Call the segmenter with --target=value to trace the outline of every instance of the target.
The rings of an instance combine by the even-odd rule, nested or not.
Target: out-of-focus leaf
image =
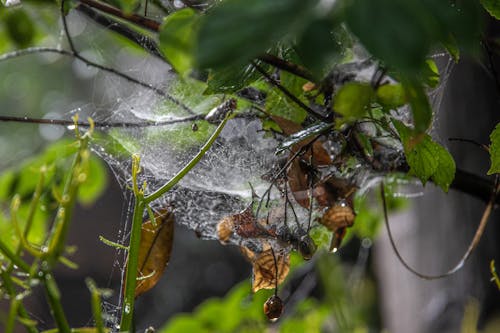
[[[348,46],[345,42],[347,34],[342,26],[335,26],[331,20],[325,18],[313,21],[307,27],[303,33],[296,47],[297,52],[304,65],[319,79],[324,76],[332,65],[339,62],[342,58],[344,49]]]
[[[201,21],[194,55],[196,63],[200,68],[212,68],[221,67],[233,64],[243,64],[256,56],[265,52],[272,44],[280,39],[286,34],[292,34],[299,30],[309,19],[317,2],[316,0],[307,1],[299,0],[255,0],[251,2],[244,0],[230,0],[219,2],[205,15]]]
[[[460,50],[454,37],[451,33],[448,39],[443,41],[443,45],[446,49],[449,54],[455,62],[456,63],[458,63],[460,59]]]
[[[82,327],[78,328],[73,328],[71,329],[71,333],[97,333],[99,332],[98,328],[94,327]],[[57,329],[51,329],[41,332],[42,333],[59,333],[59,329],[55,328]],[[105,329],[105,333],[110,332],[110,329]]]
[[[498,124],[497,124],[495,128],[490,135],[490,140],[491,142],[489,151],[490,155],[491,165],[488,171],[488,175],[494,174],[496,173],[500,173],[500,123]]]
[[[160,40],[160,48],[167,59],[177,72],[183,74],[192,68],[193,62],[192,53],[194,42],[196,26],[198,20],[198,16],[194,10],[190,8],[185,8],[168,15],[161,26],[159,38]]]
[[[218,69],[211,70],[207,82],[208,87],[204,94],[225,93],[233,93],[245,87],[260,78],[260,74],[256,72],[254,65],[245,65],[241,66],[237,65],[233,65]]]
[[[425,64],[422,69],[420,75],[423,83],[426,85],[431,88],[436,88],[440,81],[440,76],[438,68],[435,62],[431,59],[426,59]]]
[[[11,39],[19,48],[24,48],[30,46],[35,36],[36,30],[32,20],[25,10],[21,8],[17,8],[11,9],[5,11],[2,18],[5,28]]]
[[[262,252],[256,253],[245,247],[240,248],[245,257],[253,264],[252,292],[256,292],[261,289],[274,289],[275,287],[283,282],[288,274],[290,267],[290,257],[289,253],[272,249],[272,247],[267,243],[265,243]]]
[[[404,89],[401,84],[387,84],[379,87],[376,93],[377,100],[384,108],[389,109],[395,109],[400,107],[407,103]]]
[[[480,1],[482,5],[489,14],[494,17],[498,20],[500,20],[500,1],[496,0],[480,0]]]
[[[85,181],[80,185],[78,194],[78,198],[79,202],[85,205],[91,204],[98,199],[100,195],[104,192],[107,184],[107,175],[105,166],[103,162],[98,158],[92,156],[89,160],[87,172],[87,177]]]
[[[344,85],[335,96],[334,103],[334,111],[345,117],[347,121],[352,121],[360,118],[365,115],[374,94],[372,87],[368,84],[353,82],[351,82]]]
[[[403,83],[406,98],[410,104],[411,109],[414,123],[414,127],[416,134],[420,133],[424,133],[429,127],[431,123],[432,119],[432,110],[426,93],[421,83],[414,80],[404,80]]]
[[[163,210],[155,216],[155,225],[150,221],[143,223],[141,230],[141,239],[138,257],[138,280],[135,291],[135,297],[137,297],[154,287],[161,277],[169,261],[173,242],[174,226],[174,218],[172,213],[166,210]]]

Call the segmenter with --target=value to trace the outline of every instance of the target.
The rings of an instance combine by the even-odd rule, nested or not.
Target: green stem
[[[219,135],[222,130],[229,119],[231,115],[230,112],[225,118],[218,126],[215,131],[205,144],[204,144],[200,150],[185,167],[178,172],[175,176],[160,188],[153,193],[149,195],[144,198],[145,203],[149,203],[157,199],[167,192],[183,178],[201,159],[210,148]]]
[[[120,326],[120,332],[131,332],[132,326],[134,307],[135,291],[137,280],[138,255],[140,244],[141,229],[142,223],[142,218],[145,207],[145,202],[141,192],[135,194],[135,201],[130,240],[127,264],[127,268],[125,277],[124,298],[122,306],[122,312]]]
[[[82,173],[81,165],[84,154],[88,154],[87,148],[88,146],[88,136],[80,139],[80,147],[78,152],[75,157],[67,179],[63,193],[62,199],[55,222],[49,236],[47,243],[48,250],[45,257],[50,267],[52,267],[58,260],[64,251],[65,243],[73,210],[76,202],[77,193],[81,182],[79,178]]]
[[[97,332],[98,333],[105,333],[104,324],[103,320],[101,306],[102,308],[101,297],[101,293],[97,287],[94,281],[90,279],[86,279],[86,283],[90,291],[91,295],[91,306]]]
[[[0,252],[6,257],[15,265],[23,271],[27,273],[30,271],[30,266],[18,256],[8,248],[8,247],[0,238]]]
[[[64,310],[62,306],[60,292],[56,282],[50,272],[43,271],[43,283],[47,298],[50,308],[52,316],[53,316],[55,321],[58,328],[58,333],[70,333],[71,331],[70,327],[65,315]]]
[[[16,318],[16,313],[19,318],[25,319],[22,322],[29,333],[38,333],[38,330],[33,326],[26,324],[27,322],[32,321],[28,314],[21,301],[16,298],[17,294],[8,272],[4,270],[0,270],[0,275],[2,282],[3,287],[4,287],[8,294],[12,298],[11,307],[9,313],[5,330],[6,333],[12,332],[14,327],[13,325]]]

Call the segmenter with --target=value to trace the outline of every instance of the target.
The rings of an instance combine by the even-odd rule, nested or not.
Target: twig
[[[101,14],[92,8],[88,6],[83,4],[79,4],[74,8],[78,11],[82,13],[95,22],[109,30],[113,31],[126,38],[145,50],[145,51],[161,60],[166,62],[165,58],[162,55],[156,42],[151,38],[142,34],[141,34],[125,25],[102,14]]]
[[[273,66],[279,69],[283,70],[312,82],[315,82],[316,80],[312,74],[305,68],[299,65],[287,61],[271,54],[265,54],[256,58],[263,62]]]
[[[258,72],[268,80],[271,84],[277,88],[292,101],[307,112],[309,114],[317,119],[324,121],[328,121],[328,118],[320,114],[305,104],[299,99],[289,91],[273,78],[260,66],[254,61],[252,61],[252,64]]]
[[[127,14],[119,9],[103,3],[97,1],[91,0],[78,0],[78,2],[88,5],[90,7],[94,8],[111,15],[115,16],[142,27],[155,32],[159,31],[160,23],[151,19],[135,14]]]
[[[498,176],[496,176],[495,183],[490,198],[486,206],[478,227],[472,240],[467,250],[457,264],[452,268],[443,274],[433,275],[422,274],[410,266],[404,259],[397,248],[389,225],[387,207],[385,197],[384,183],[381,181],[380,190],[382,199],[384,218],[387,231],[391,245],[398,259],[405,268],[422,279],[431,280],[443,278],[453,274],[462,268],[464,264],[478,244],[483,234],[490,215],[493,209],[497,194],[499,189],[498,182]]]
[[[489,148],[487,145],[483,144],[471,139],[457,138],[450,138],[447,140],[451,141],[455,141],[469,143],[479,147],[488,153],[489,153]]]

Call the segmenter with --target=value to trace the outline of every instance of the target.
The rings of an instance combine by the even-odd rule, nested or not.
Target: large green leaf
[[[203,93],[207,94],[220,93],[232,93],[240,90],[260,78],[260,74],[255,69],[254,65],[233,65],[218,69],[211,70],[207,81],[208,89]]]
[[[190,8],[186,8],[169,15],[165,19],[160,29],[160,48],[166,58],[176,71],[183,74],[192,68],[192,53],[194,42],[196,24],[198,20],[198,16],[194,10]]]
[[[494,174],[496,173],[500,173],[500,123],[498,124],[497,124],[495,128],[490,135],[491,144],[490,147],[489,151],[490,153],[491,165],[488,171],[488,175]]]
[[[352,82],[344,85],[337,93],[334,100],[334,110],[335,112],[344,116],[347,121],[359,119],[365,115],[367,111],[374,94],[373,88],[369,84]]]
[[[219,3],[206,14],[201,21],[194,55],[197,66],[201,68],[212,68],[226,66],[232,64],[242,64],[256,56],[263,53],[275,42],[279,40],[286,34],[293,34],[301,29],[309,19],[317,2],[316,0],[305,1],[301,0],[254,0],[250,2],[246,0],[228,0]]]
[[[386,84],[379,87],[376,92],[377,102],[381,104],[385,109],[394,109],[398,108],[402,106],[407,102],[404,89],[401,84]]]
[[[417,137],[414,136],[414,131],[399,121],[393,119],[393,123],[399,133],[404,149],[408,165],[410,166],[409,174],[414,175],[420,179],[424,185],[431,177],[435,184],[439,186],[446,192],[454,178],[455,174],[455,163],[452,157],[446,149],[432,140],[430,136],[426,134],[421,134]]]
[[[496,0],[480,0],[481,3],[488,13],[497,19],[500,20],[500,1]]]
[[[11,40],[20,48],[24,48],[30,46],[35,36],[36,30],[32,20],[25,10],[21,8],[17,8],[6,10],[3,14],[2,20],[4,24],[6,32],[7,32]]]

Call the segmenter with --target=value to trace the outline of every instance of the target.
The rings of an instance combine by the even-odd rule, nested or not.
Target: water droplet
[[[334,247],[336,248],[333,248],[332,252],[335,253],[338,251],[338,248]]]

